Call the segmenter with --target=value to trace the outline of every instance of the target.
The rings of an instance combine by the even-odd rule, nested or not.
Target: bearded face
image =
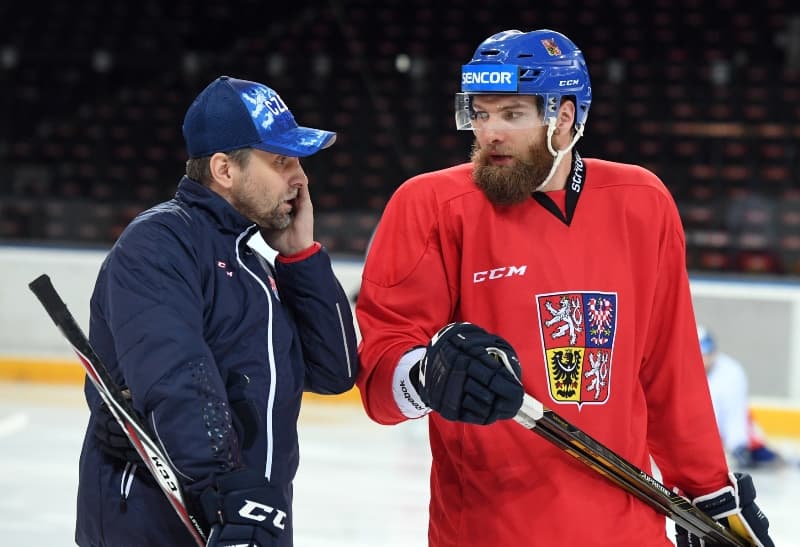
[[[544,143],[545,137],[526,146],[521,153],[514,153],[507,144],[488,144],[481,147],[477,140],[474,142],[471,154],[471,160],[473,164],[473,177],[477,185],[492,203],[499,205],[511,205],[521,203],[530,198],[535,189],[545,180],[552,166],[554,158]]]

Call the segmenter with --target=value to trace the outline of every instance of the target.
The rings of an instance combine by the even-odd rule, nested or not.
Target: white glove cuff
[[[404,354],[400,359],[395,369],[393,376],[392,388],[395,401],[399,409],[403,415],[410,419],[414,419],[423,417],[432,411],[422,400],[410,381],[409,374],[412,367],[424,357],[425,353],[425,348],[420,347],[412,350]]]
[[[698,506],[702,506],[704,502],[717,499],[727,495],[730,501],[726,505],[730,507],[725,511],[724,506],[720,512],[710,515],[715,519],[721,519],[741,512],[741,509],[738,490],[738,484],[736,478],[733,473],[729,473],[729,478],[731,485],[723,487],[716,491],[695,498],[691,500],[693,505]]]

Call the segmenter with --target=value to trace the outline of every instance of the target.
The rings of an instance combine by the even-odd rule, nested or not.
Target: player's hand
[[[107,455],[117,460],[143,464],[141,457],[134,448],[126,434],[109,409],[106,403],[102,402],[94,413],[92,425],[92,433],[100,449]],[[122,393],[123,397],[130,400],[131,396],[129,389],[124,389]]]
[[[744,537],[757,547],[775,547],[768,534],[769,520],[755,503],[756,492],[751,476],[743,473],[733,473],[731,476],[732,486],[725,487],[715,492],[695,498],[692,503],[699,509],[728,528]],[[676,524],[676,541],[677,547],[700,547],[705,546],[703,540],[690,533],[680,526]]]
[[[521,382],[521,368],[515,351],[507,341],[471,323],[461,322],[447,325],[434,335],[427,347],[425,356],[419,364],[418,375],[412,367],[411,377],[420,396],[425,404],[442,415],[446,419],[484,425],[503,419],[514,417],[521,406],[524,392]],[[418,382],[413,379],[418,376]]]
[[[280,489],[270,486],[264,477],[257,473],[248,469],[242,469],[218,476],[213,485],[204,490],[199,499],[206,519],[212,524],[206,547],[271,547],[277,545],[279,536],[284,532],[288,517],[288,503]]]

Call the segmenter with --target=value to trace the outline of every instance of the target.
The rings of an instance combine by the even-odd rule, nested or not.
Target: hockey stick
[[[720,545],[749,546],[750,542],[738,535],[693,506],[687,498],[672,492],[663,484],[647,473],[641,470],[552,411],[544,408],[543,404],[528,394],[524,394],[522,406],[514,418],[518,423],[556,445],[594,470],[687,530],[697,536]]]
[[[76,353],[89,378],[115,418],[144,462],[176,512],[198,545],[202,547],[206,545],[206,535],[195,516],[190,513],[184,501],[176,470],[158,445],[150,436],[129,402],[123,396],[119,387],[91,346],[89,341],[53,286],[48,275],[43,274],[29,283],[29,287],[36,296]]]

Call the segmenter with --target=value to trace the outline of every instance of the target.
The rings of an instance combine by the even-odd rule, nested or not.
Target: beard
[[[552,166],[554,158],[545,146],[529,145],[526,159],[517,157],[511,166],[500,166],[490,164],[489,156],[492,151],[486,149],[482,149],[476,141],[472,145],[471,160],[473,164],[473,178],[476,184],[484,193],[491,202],[497,205],[512,205],[521,203],[527,200],[548,175]]]

